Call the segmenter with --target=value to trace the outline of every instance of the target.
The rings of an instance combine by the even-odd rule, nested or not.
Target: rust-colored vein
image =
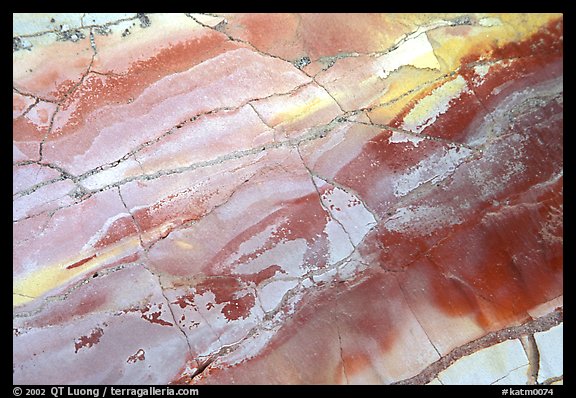
[[[83,265],[93,259],[97,257],[97,254],[95,254],[91,256],[83,259],[72,264],[66,267],[66,269],[71,269],[79,267]]]

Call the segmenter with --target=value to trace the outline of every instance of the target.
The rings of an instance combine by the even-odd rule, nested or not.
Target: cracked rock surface
[[[563,378],[563,17],[558,14],[13,14],[13,383],[22,384],[560,384]]]

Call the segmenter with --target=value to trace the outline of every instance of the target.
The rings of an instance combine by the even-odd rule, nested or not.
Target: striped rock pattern
[[[392,14],[14,14],[13,96],[13,383],[70,384],[191,384],[530,383],[558,382],[562,377],[562,360],[546,351],[562,344],[563,242],[563,15],[543,14]]]

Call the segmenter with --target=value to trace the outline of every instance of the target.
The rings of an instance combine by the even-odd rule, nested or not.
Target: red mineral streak
[[[207,292],[210,292],[214,294],[214,300],[216,304],[233,301],[235,295],[242,287],[242,283],[237,278],[231,277],[224,277],[222,278],[210,278],[200,283],[195,286],[196,294],[202,295]]]
[[[104,332],[102,328],[98,327],[98,328],[92,330],[89,336],[82,336],[78,338],[75,342],[75,354],[81,349],[85,347],[90,348],[100,342],[100,338],[103,336]]]
[[[281,266],[277,265],[278,264],[274,264],[269,266],[254,274],[242,275],[238,276],[243,280],[247,281],[251,281],[257,285],[264,281],[274,277],[277,272],[282,273],[287,273],[282,270]]]
[[[194,306],[194,301],[193,303],[194,296],[192,295],[184,295],[183,296],[179,296],[176,300],[172,302],[172,304],[176,304],[180,306],[180,308],[184,309],[188,306]]]
[[[207,203],[209,214],[181,229],[174,230],[167,238],[159,241],[152,246],[149,255],[154,267],[162,272],[185,276],[196,271],[208,275],[217,275],[239,263],[243,263],[276,246],[281,240],[278,234],[293,214],[291,209],[285,208],[285,204],[304,193],[313,192],[313,186],[301,165],[296,169],[300,172],[295,175],[286,172],[295,166],[283,160],[290,169],[283,169],[273,163],[275,167],[270,169],[266,165],[255,176],[251,160],[249,168],[234,168],[232,173],[227,173],[210,180],[210,184],[203,192],[210,192],[216,189],[222,192]],[[263,231],[267,231],[262,244],[248,251],[241,249],[241,245]],[[239,200],[250,205],[243,214],[231,213],[227,203]],[[166,221],[167,229],[180,224],[180,214],[168,214]],[[285,181],[284,193],[278,198],[275,180]],[[278,154],[294,160],[294,151],[282,151],[272,153],[275,159]],[[322,212],[321,205],[310,197],[310,203],[315,206],[312,210]],[[195,236],[203,236],[208,245],[198,241]],[[225,213],[226,222],[220,217],[221,209]],[[189,184],[197,185],[197,177]],[[186,177],[181,177],[177,182],[186,181]],[[297,187],[296,191],[285,188]],[[215,169],[219,175],[221,167]],[[187,206],[181,213],[188,212]],[[215,230],[214,225],[219,225]]]
[[[195,40],[172,43],[149,59],[136,61],[126,70],[118,70],[110,71],[101,69],[97,60],[92,69],[100,73],[91,73],[62,103],[62,112],[71,108],[72,112],[64,121],[58,123],[59,127],[51,137],[60,137],[72,134],[79,128],[83,126],[87,115],[95,109],[109,105],[128,103],[133,101],[148,87],[155,82],[165,77],[188,69],[208,59],[240,46],[235,43],[227,41],[225,36],[216,32],[206,32]],[[68,92],[75,82],[65,82],[58,90],[61,94]]]
[[[269,57],[241,48],[220,55],[180,74],[180,79],[166,78],[153,85],[154,89],[146,90],[134,103],[100,108],[87,116],[89,122],[72,135],[57,140],[45,146],[43,154],[46,160],[64,166],[72,173],[80,174],[109,162],[115,162],[142,144],[150,145],[176,126],[203,113],[225,108],[235,108],[252,99],[266,97],[278,92],[287,92],[310,81],[308,77],[296,70],[291,65],[274,58]],[[106,145],[111,140],[116,143],[105,152],[98,150],[99,144]],[[278,80],[272,70],[277,71],[285,78]],[[110,173],[123,173],[121,169],[109,169]],[[234,69],[231,65],[238,65]],[[131,158],[127,159],[138,162]]]
[[[210,263],[214,264],[218,264],[234,253],[238,251],[241,244],[258,231],[278,220],[282,220],[279,224],[274,233],[270,235],[267,241],[257,252],[243,255],[236,263],[243,263],[257,253],[268,250],[281,242],[294,240],[300,238],[304,238],[311,244],[321,236],[325,236],[324,227],[328,215],[319,203],[317,193],[313,193],[290,201],[285,201],[284,207],[268,216],[258,223],[240,233],[222,249],[218,253],[215,257],[211,259]],[[216,266],[212,266],[206,271],[214,275],[220,274],[221,270]],[[281,268],[283,264],[279,264]]]
[[[83,294],[79,300],[74,300],[70,299],[65,308],[57,305],[50,311],[38,316],[36,319],[30,320],[24,323],[28,327],[43,327],[51,325],[56,325],[63,324],[90,314],[98,312],[108,304],[109,296],[108,292],[102,291],[97,293],[91,292]]]
[[[94,244],[94,248],[99,249],[104,248],[110,246],[119,241],[129,236],[136,235],[138,234],[138,230],[131,216],[127,215],[116,220],[106,229],[105,235],[101,238]]]
[[[444,183],[421,198],[410,202],[413,208],[420,206],[440,206],[445,200],[446,195],[460,198],[465,207],[452,206],[451,212],[459,221],[454,225],[436,226],[431,234],[415,230],[395,232],[379,228],[360,250],[367,257],[370,252],[377,253],[378,263],[386,269],[404,268],[423,255],[429,255],[431,249],[444,247],[450,239],[456,237],[487,242],[492,235],[487,235],[477,228],[483,216],[499,210],[493,208],[493,203],[506,203],[503,210],[514,203],[520,193],[531,193],[534,186],[545,183],[561,170],[562,160],[552,155],[548,158],[539,154],[542,146],[550,149],[553,154],[561,153],[561,137],[554,133],[562,130],[562,123],[551,119],[549,128],[538,127],[531,124],[532,118],[517,117],[517,126],[512,130],[524,137],[525,141],[520,147],[513,135],[502,139],[502,143],[510,142],[506,145],[494,146],[485,153],[485,158],[465,164],[457,171],[448,183]],[[470,176],[479,168],[496,176],[505,176],[509,171],[510,165],[494,163],[492,159],[515,159],[515,152],[520,150],[525,151],[521,159],[516,158],[523,171],[521,177],[517,176],[506,185],[498,187],[491,192],[490,199],[483,199],[482,184],[465,176]],[[446,252],[445,258],[439,255],[439,261],[454,264],[469,264],[474,263],[471,258],[446,260],[456,253],[463,253],[456,248],[469,246],[462,242]],[[516,228],[523,223],[524,216],[532,218],[534,210],[529,207],[530,211],[524,215],[512,213],[511,220],[505,220]],[[515,268],[513,259],[519,256],[520,246],[513,250],[511,246],[506,246],[508,261],[513,261],[506,266]],[[513,240],[506,234],[500,237],[503,245],[511,245]],[[537,293],[541,290],[536,289],[532,298],[536,301],[548,298]],[[490,244],[477,254],[479,259],[486,256],[479,253],[490,253]],[[546,286],[552,292],[558,292],[560,287],[557,283],[553,286]],[[542,259],[542,266],[550,265],[550,259]],[[536,303],[527,301],[524,310]],[[537,248],[543,244],[538,241],[532,241]],[[553,185],[562,187],[562,179]],[[543,112],[538,114],[541,117],[551,112]],[[525,239],[529,242],[532,235],[528,235]],[[529,128],[532,134],[524,135]],[[494,227],[494,233],[498,233],[498,227]],[[559,277],[555,271],[553,278]],[[496,286],[500,286],[496,281],[492,281]],[[546,224],[541,219],[539,224]],[[554,247],[553,251],[562,250]],[[557,109],[554,104],[551,109]],[[389,211],[388,216],[394,215]]]
[[[109,317],[116,318],[120,314],[136,313],[137,317],[132,319],[141,319],[147,322],[139,321],[150,325],[171,326],[173,325],[165,319],[171,319],[170,311],[166,308],[159,290],[155,292],[150,292],[150,288],[156,285],[155,276],[141,266],[132,266],[103,274],[97,272],[91,275],[86,282],[67,292],[65,300],[54,300],[44,303],[43,310],[33,317],[27,317],[22,324],[26,329],[49,327],[57,328],[64,324],[72,325],[96,317],[103,319]],[[109,336],[113,335],[108,324]],[[130,286],[132,290],[128,290],[126,286]],[[29,307],[28,309],[33,311],[34,307]],[[138,325],[138,329],[144,327]]]
[[[383,130],[380,134],[365,143],[361,153],[350,162],[339,170],[334,178],[335,182],[351,187],[361,195],[372,210],[384,217],[390,207],[397,199],[393,192],[392,184],[384,184],[384,182],[396,179],[411,168],[417,167],[421,161],[435,154],[440,154],[449,148],[447,144],[437,142],[429,140],[420,142],[416,147],[410,142],[395,143],[391,145],[389,141],[393,133],[391,130]],[[370,127],[355,127],[355,130],[370,130]],[[377,187],[383,187],[379,191]],[[361,174],[357,170],[362,170]]]
[[[179,175],[168,176],[162,179],[145,182],[138,181],[126,184],[122,190],[122,194],[136,221],[143,233],[142,238],[145,246],[151,246],[162,245],[162,238],[171,233],[177,232],[183,225],[195,221],[202,222],[215,207],[225,202],[234,192],[237,187],[247,180],[240,171],[240,178],[234,173],[223,173],[217,165],[215,170],[208,168],[197,173],[189,172]],[[184,268],[185,264],[180,261],[178,268]]]
[[[192,190],[188,190],[170,195],[152,206],[134,211],[133,216],[143,232],[151,230],[165,224],[170,224],[159,237],[160,239],[167,236],[172,230],[185,223],[199,219],[207,213],[204,204],[211,195],[199,196],[193,196]],[[180,209],[185,201],[187,206],[178,213],[173,210]],[[178,218],[173,217],[177,214]]]
[[[112,56],[106,47],[106,38],[96,37],[97,42],[103,46],[95,59],[90,71],[82,82],[80,77],[63,81],[47,97],[60,102],[63,110],[74,104],[75,111],[69,120],[70,126],[82,125],[86,115],[91,109],[109,104],[122,103],[135,98],[149,85],[165,76],[185,70],[230,49],[237,48],[242,45],[228,41],[225,36],[217,32],[203,29],[203,34],[198,36],[193,40],[184,40],[180,42],[173,42],[161,49],[153,56],[144,60],[137,60],[126,69],[111,69],[107,58]],[[53,71],[42,77],[35,77],[35,84],[47,87],[53,87],[58,72]],[[80,68],[86,74],[89,62],[80,62]],[[69,128],[60,130],[60,134],[67,134],[75,130]]]
[[[255,304],[255,296],[251,293],[241,294],[240,297],[238,293],[243,290],[246,284],[241,281],[252,281],[257,284],[274,276],[281,268],[277,265],[273,265],[255,274],[236,277],[230,276],[223,276],[215,278],[209,278],[195,285],[194,289],[195,293],[179,296],[171,304],[176,304],[183,309],[189,306],[196,308],[195,299],[195,295],[202,295],[208,292],[214,294],[214,304],[225,304],[220,312],[230,321],[245,318],[249,315],[250,311]],[[213,303],[208,303],[207,308],[209,310],[213,307]]]
[[[95,109],[109,105],[123,104],[132,102],[150,85],[166,76],[186,70],[198,64],[219,54],[241,46],[233,42],[227,41],[226,37],[219,33],[209,31],[195,40],[173,43],[168,47],[161,50],[154,56],[148,59],[134,62],[127,70],[120,70],[110,74],[89,73],[78,86],[79,81],[65,81],[57,91],[63,96],[59,111],[54,119],[54,127],[50,135],[46,137],[48,142],[74,133],[83,126],[88,119],[88,115]],[[25,141],[42,141],[48,130],[48,124],[41,126],[32,123],[25,117],[21,117],[13,121],[14,141],[19,143]],[[99,64],[96,60],[92,69],[97,70]]]
[[[83,259],[72,264],[66,267],[66,269],[71,269],[82,266],[84,264],[97,257],[97,254],[95,254],[91,256]]]
[[[474,127],[472,122],[487,110],[491,111],[497,108],[499,100],[521,89],[555,77],[562,76],[563,72],[562,60],[563,54],[563,42],[562,38],[563,20],[549,22],[550,23],[528,39],[521,42],[513,42],[501,47],[494,47],[490,54],[478,53],[465,56],[460,62],[462,66],[457,76],[463,76],[466,81],[468,89],[451,101],[452,106],[458,106],[459,112],[446,112],[438,116],[434,123],[423,130],[422,134],[440,137],[459,142],[466,142],[467,136]],[[431,85],[428,89],[416,95],[409,105],[390,122],[391,126],[402,127],[404,119],[418,102],[437,88],[456,77],[455,76]],[[501,63],[491,64],[487,75],[481,78],[482,84],[476,84],[477,75],[473,67],[480,61],[487,62],[494,60]],[[537,56],[538,52],[545,52],[547,57]]]

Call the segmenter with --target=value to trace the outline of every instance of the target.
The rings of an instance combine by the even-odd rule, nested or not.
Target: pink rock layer
[[[290,62],[307,54],[314,60],[349,52],[382,52],[394,42],[372,40],[377,17],[291,16],[232,15],[216,27],[190,19],[189,31],[134,44],[149,56],[140,60],[135,50],[124,57],[111,37],[97,37],[95,54],[86,72],[55,85],[44,68],[38,78],[15,81],[14,105],[14,296],[29,298],[14,307],[14,384],[271,383],[392,383],[411,378],[455,348],[497,330],[531,321],[531,310],[563,295],[563,79],[562,18],[556,19],[521,41],[492,46],[489,52],[470,50],[457,70],[425,86],[391,119],[381,121],[374,87],[357,85],[364,74],[335,65],[330,80],[312,77]],[[437,114],[418,118],[418,108],[450,84],[462,87]],[[322,33],[343,40],[314,41],[321,22],[343,20]],[[416,28],[399,22],[386,33],[394,38]],[[379,58],[363,57],[367,71]]]

